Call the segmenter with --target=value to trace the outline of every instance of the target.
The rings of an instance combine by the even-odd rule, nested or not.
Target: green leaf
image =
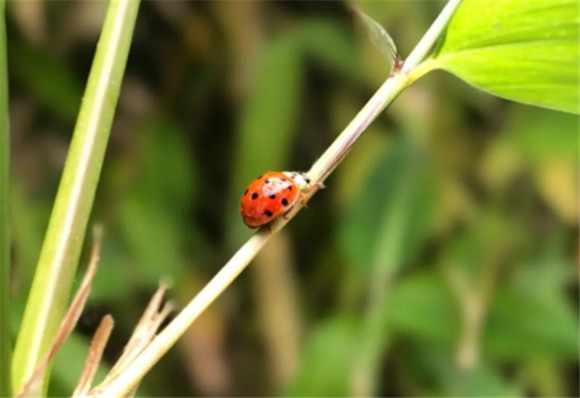
[[[145,279],[147,283],[154,286],[161,276],[168,275],[179,280],[182,276],[184,260],[181,255],[181,237],[180,230],[176,224],[172,213],[168,211],[163,211],[155,204],[150,203],[146,197],[131,197],[123,203],[121,219],[124,234],[138,265],[138,274]]]
[[[447,33],[435,57],[426,63],[427,69],[441,68],[453,73],[467,82],[495,95],[528,104],[574,113],[579,113],[579,60],[580,56],[579,35],[579,9],[577,0],[540,0],[536,1],[522,0],[483,1],[477,0],[465,0],[459,7],[448,26]]]
[[[360,375],[355,393],[361,395],[371,395],[379,382],[380,354],[388,342],[383,304],[389,279],[409,263],[413,256],[417,254],[425,237],[430,213],[433,203],[431,191],[432,185],[424,157],[419,149],[406,139],[401,139],[386,152],[384,158],[378,163],[366,182],[350,213],[346,216],[340,236],[342,246],[350,260],[349,264],[358,272],[364,273],[370,282],[368,287],[370,304],[367,308],[357,361],[356,373]]]
[[[384,27],[367,15],[357,7],[353,7],[354,12],[362,21],[372,41],[378,48],[389,64],[390,71],[392,70],[394,65],[398,58],[396,45]]]
[[[494,364],[482,359],[462,378],[457,380],[457,384],[449,392],[452,396],[475,397],[497,397],[518,396],[522,393],[514,386],[509,384],[506,378]]]
[[[356,351],[357,343],[359,336],[357,322],[353,319],[345,317],[337,317],[323,324],[313,333],[306,345],[305,351],[302,355],[300,366],[295,377],[288,390],[284,396],[346,396],[350,395],[351,373],[352,365]]]
[[[428,342],[444,343],[450,345],[455,341],[459,333],[460,318],[458,308],[452,293],[441,276],[431,271],[418,273],[395,284],[385,301],[384,306],[388,315],[389,325],[397,332]]]
[[[516,386],[511,385],[493,363],[481,358],[473,369],[464,373],[458,371],[454,350],[444,347],[439,344],[434,344],[421,341],[408,346],[407,350],[401,355],[399,368],[403,371],[400,378],[413,380],[416,390],[413,395],[418,396],[453,396],[462,397],[466,396],[483,397],[489,397],[494,396],[501,397],[521,395]]]
[[[356,201],[352,211],[345,221],[341,236],[342,245],[351,259],[349,263],[356,271],[368,273],[370,306],[367,308],[356,373],[360,375],[355,393],[361,395],[373,395],[372,389],[379,384],[380,354],[387,343],[384,312],[380,306],[387,291],[386,287],[390,278],[402,268],[419,250],[424,238],[432,201],[430,177],[419,149],[406,139],[401,139],[386,152],[385,156],[375,167]]]
[[[120,221],[122,228],[123,237],[128,243],[131,257],[135,259],[138,267],[137,275],[150,285],[155,287],[160,277],[169,275],[179,281],[185,270],[184,265],[186,261],[183,255],[183,247],[193,247],[197,254],[201,256],[203,251],[200,247],[202,243],[199,239],[189,242],[189,231],[190,227],[187,223],[188,212],[195,194],[195,185],[197,174],[181,132],[171,120],[153,120],[148,121],[146,129],[141,134],[143,145],[142,151],[148,155],[142,157],[133,186],[120,203]]]
[[[36,264],[42,245],[44,230],[46,227],[50,213],[50,203],[39,199],[27,193],[21,180],[16,175],[11,184],[11,213],[13,225],[13,242],[12,242],[14,254],[18,261],[17,265],[23,286],[29,286],[33,278]],[[24,300],[27,292],[23,289],[19,289],[13,298]]]
[[[576,282],[577,275],[573,260],[566,258],[566,250],[557,245],[564,245],[566,235],[562,233],[552,232],[553,237],[548,238],[554,242],[547,241],[543,247],[538,247],[539,252],[533,254],[533,259],[514,270],[510,285],[513,289],[525,292],[525,294],[539,297],[549,301],[554,298],[558,299],[566,290],[569,285]]]
[[[355,81],[364,81],[360,74],[361,68],[359,59],[356,55],[357,49],[351,33],[340,24],[324,20],[312,18],[299,25],[297,34],[303,58],[309,59],[313,59],[327,70],[340,73]]]
[[[55,114],[63,118],[73,120],[78,111],[83,93],[82,85],[69,70],[64,62],[53,54],[42,48],[35,48],[26,43],[16,42],[11,44],[10,58],[15,77],[41,100],[42,104],[48,108]]]
[[[485,331],[483,339],[485,350],[488,354],[501,359],[524,359],[543,358],[573,361],[577,359],[579,350],[578,339],[579,328],[577,315],[564,298],[553,295],[542,295],[528,294],[524,291],[503,290],[498,292],[494,295],[485,327]]]
[[[536,162],[555,159],[567,160],[577,164],[580,157],[578,144],[579,116],[541,109],[537,109],[520,106],[510,114],[510,118],[504,129],[505,134],[508,134],[508,138],[527,159]]]
[[[350,264],[359,271],[372,272],[377,267],[388,273],[394,272],[416,255],[424,237],[433,205],[432,184],[425,158],[419,149],[409,142],[402,140],[386,151],[385,155],[372,172],[360,192],[350,213],[346,214],[341,233],[342,246],[350,260]]]

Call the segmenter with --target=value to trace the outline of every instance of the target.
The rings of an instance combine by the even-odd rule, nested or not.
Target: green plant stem
[[[29,296],[15,349],[13,361],[13,386],[16,391],[21,389],[52,342],[67,307],[71,286],[76,270],[89,216],[92,206],[123,76],[139,5],[139,0],[119,0],[110,2],[94,59],[56,199]],[[43,391],[37,391],[38,395],[43,395],[48,385],[46,374]]]
[[[289,213],[256,232],[234,255],[214,277],[165,329],[156,336],[148,347],[143,350],[118,378],[107,385],[98,386],[94,395],[104,397],[122,396],[132,390],[142,378],[175,343],[194,321],[233,281],[246,267],[266,243],[271,236],[285,226],[303,207],[304,203],[298,203]],[[377,116],[409,85],[418,77],[411,78],[409,73],[430,54],[431,48],[444,30],[461,0],[451,0],[446,6],[423,38],[405,63],[402,72],[391,75],[365,105],[352,121],[315,163],[307,173],[313,182],[313,188],[305,194],[305,202],[319,189],[320,185],[345,156],[354,143]]]
[[[392,75],[383,84],[356,116],[312,167],[308,173],[311,179],[316,182],[323,182],[346,155],[354,143],[366,129],[371,122],[409,85],[423,75],[412,73],[429,55],[434,45],[446,27],[455,11],[462,0],[450,0],[405,61],[401,71]]]
[[[435,44],[439,39],[441,35],[446,28],[453,15],[463,0],[449,0],[445,7],[407,58],[401,72],[408,75],[421,63],[425,60]]]
[[[10,289],[11,285],[10,280],[11,271],[10,250],[11,244],[10,227],[9,174],[10,152],[9,122],[7,60],[5,20],[5,0],[0,0],[0,397],[12,395],[10,383],[11,377],[11,355],[12,343],[11,338]]]

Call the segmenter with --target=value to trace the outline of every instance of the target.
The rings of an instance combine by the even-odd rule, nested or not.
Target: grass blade
[[[89,215],[91,210],[123,76],[139,4],[137,0],[122,0],[110,2],[85,92],[52,214],[32,285],[15,349],[13,361],[13,385],[15,390],[19,390],[32,373],[38,362],[47,351],[65,312],[79,257]],[[45,392],[48,384],[46,377],[43,388]],[[36,393],[43,394],[43,390]]]
[[[8,96],[7,61],[5,19],[5,0],[0,0],[0,396],[11,396],[10,378],[11,370],[11,330],[9,297],[10,287],[10,246],[9,187],[9,164],[10,154]]]

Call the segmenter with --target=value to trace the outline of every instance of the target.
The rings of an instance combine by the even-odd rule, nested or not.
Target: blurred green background
[[[376,394],[382,396],[578,396],[578,181],[578,116],[529,107],[490,96],[443,72],[434,72],[408,88],[368,130],[305,210],[268,244],[245,273],[210,308],[141,384],[139,396],[332,396]],[[76,331],[56,358],[51,385],[52,396],[69,395],[76,382],[90,337],[104,313],[112,313],[116,323],[104,360],[112,365],[161,279],[174,283],[168,297],[182,307],[251,234],[238,215],[239,198],[248,182],[267,170],[307,170],[389,74],[386,63],[344,1],[231,2],[143,1],[91,221],[105,225],[106,234],[100,265],[89,302]],[[44,2],[34,0],[7,3],[12,149],[15,325],[21,317],[106,8],[106,2]],[[405,58],[443,6],[441,1],[359,3],[364,11],[386,27]],[[87,263],[87,250],[81,261],[81,272]]]

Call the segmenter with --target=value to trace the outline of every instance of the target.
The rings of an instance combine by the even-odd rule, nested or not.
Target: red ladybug
[[[309,188],[310,180],[303,172],[281,172],[271,171],[262,175],[252,182],[245,191],[241,199],[240,210],[243,221],[248,227],[253,228],[259,227],[269,223],[278,217],[288,212],[301,197],[301,194]]]

